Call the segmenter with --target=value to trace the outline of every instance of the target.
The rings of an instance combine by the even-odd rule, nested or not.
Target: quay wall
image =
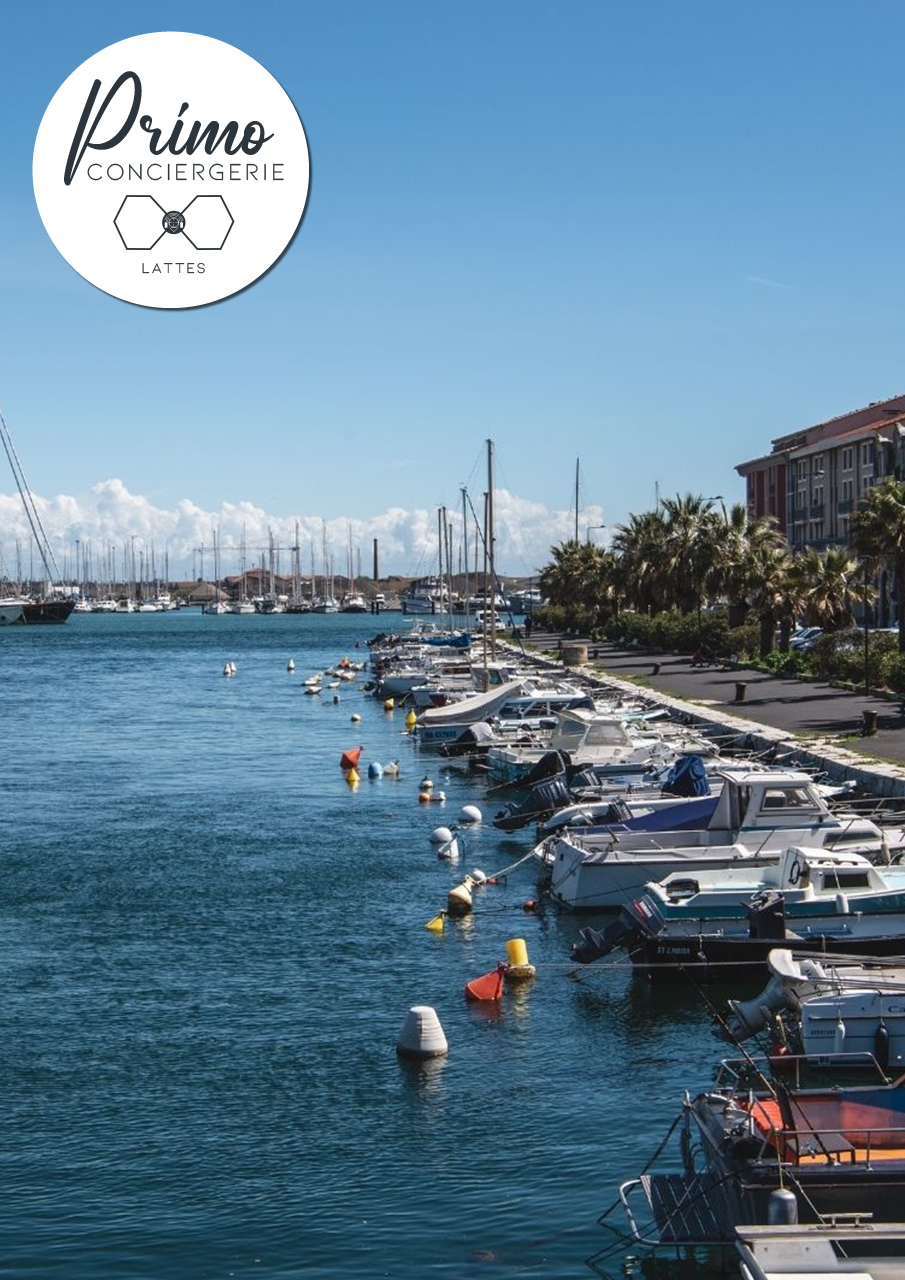
[[[905,767],[878,759],[869,759],[828,739],[810,738],[804,741],[788,733],[712,706],[691,702],[600,671],[591,665],[566,665],[554,658],[531,650],[524,650],[506,641],[505,646],[511,656],[527,660],[541,669],[548,670],[565,679],[579,675],[589,684],[630,697],[652,707],[661,707],[669,710],[673,718],[690,725],[747,737],[753,752],[763,752],[774,746],[785,752],[794,752],[802,764],[839,782],[851,780],[878,796],[905,798]]]

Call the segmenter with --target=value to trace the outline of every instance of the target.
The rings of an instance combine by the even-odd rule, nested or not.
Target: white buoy
[[[423,791],[427,791],[432,790],[434,784],[432,780],[426,776],[422,780],[419,788]]]
[[[378,762],[371,762],[368,766],[368,777],[371,779],[380,779],[383,775],[383,770],[382,765]]]
[[[228,678],[232,675],[230,663],[229,665],[228,661],[224,666],[223,671],[223,676]]]
[[[296,667],[294,661],[291,657],[287,663],[287,671],[291,673],[295,671]]]
[[[431,843],[435,845],[441,845],[449,843],[453,838],[453,834],[450,828],[445,826],[441,826],[433,830],[429,838]]]
[[[448,1043],[436,1012],[431,1006],[413,1006],[409,1010],[403,1025],[396,1047],[398,1054],[403,1057],[418,1059],[426,1059],[443,1056],[448,1053]]]
[[[475,805],[465,805],[460,812],[460,820],[463,824],[474,825],[482,824],[482,811]]]
[[[458,860],[459,854],[459,847],[457,838],[453,835],[450,840],[444,844],[438,846],[437,851],[438,858],[443,860],[454,861]]]
[[[398,777],[399,773],[399,761],[393,761],[388,763],[384,767],[384,776]]]
[[[471,873],[471,877],[475,884],[482,884],[486,883],[487,877],[485,873],[480,869],[475,868]]]
[[[234,677],[237,673],[237,666],[234,662],[230,662],[231,674]]]

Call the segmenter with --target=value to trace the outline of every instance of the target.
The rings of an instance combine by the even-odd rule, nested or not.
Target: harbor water
[[[583,1276],[586,1259],[609,1241],[595,1222],[622,1180],[637,1173],[676,1115],[683,1089],[703,1087],[718,1056],[707,1012],[692,992],[652,991],[619,968],[571,979],[568,953],[579,924],[552,909],[528,916],[520,904],[536,891],[530,866],[477,895],[475,912],[437,936],[422,927],[445,904],[447,890],[475,865],[490,875],[527,851],[530,833],[507,838],[486,825],[467,834],[458,866],[439,861],[427,836],[470,802],[493,814],[480,780],[414,751],[400,709],[391,714],[354,684],[306,697],[300,682],[344,655],[363,660],[378,620],[368,616],[207,617],[194,610],[154,615],[74,615],[64,627],[13,627],[0,634],[0,717],[5,748],[0,780],[0,1071],[6,1119],[0,1151],[0,1275],[99,1278]],[[524,937],[539,979],[507,993],[499,1009],[466,1004],[463,984],[497,965],[510,937]],[[435,1006],[450,1043],[449,1057],[420,1068],[399,1061],[393,1047],[410,1004]],[[348,787],[338,766],[342,750],[362,744],[362,762],[400,760],[401,776]],[[417,803],[424,772],[449,796],[445,808]]]

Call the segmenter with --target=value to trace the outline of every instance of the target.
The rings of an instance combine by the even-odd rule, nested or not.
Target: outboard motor
[[[542,821],[560,809],[571,804],[572,800],[571,794],[561,776],[550,781],[536,785],[521,802],[509,805],[494,816],[494,826],[504,831],[515,831],[535,821]]]
[[[749,938],[753,940],[784,940],[786,935],[784,908],[784,900],[782,894],[770,890],[755,897],[747,908],[749,919]]]
[[[579,941],[572,945],[571,958],[581,964],[588,964],[604,957],[617,948],[626,945],[637,930],[637,923],[629,913],[623,911],[618,918],[601,931],[586,926],[580,932]]]

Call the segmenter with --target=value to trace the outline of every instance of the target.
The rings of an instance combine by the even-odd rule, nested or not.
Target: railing
[[[851,498],[840,500],[837,507],[839,514],[848,514],[854,509],[854,499]]]
[[[774,1143],[777,1163],[801,1165],[801,1138],[811,1138],[815,1140],[815,1155],[825,1155],[827,1164],[840,1163],[839,1156],[850,1152],[852,1158],[845,1162],[871,1169],[871,1150],[884,1145],[875,1140],[882,1135],[897,1135],[897,1141],[894,1145],[905,1147],[905,1125],[897,1127],[879,1127],[863,1130],[852,1127],[815,1129],[801,1127],[793,1129],[774,1129],[765,1134],[757,1159],[763,1160],[770,1145]],[[795,1159],[782,1159],[782,1145],[789,1149],[794,1141],[796,1146]],[[856,1134],[864,1150],[863,1162],[857,1158],[859,1148],[847,1134]],[[834,1138],[838,1141],[835,1147],[831,1145]]]

